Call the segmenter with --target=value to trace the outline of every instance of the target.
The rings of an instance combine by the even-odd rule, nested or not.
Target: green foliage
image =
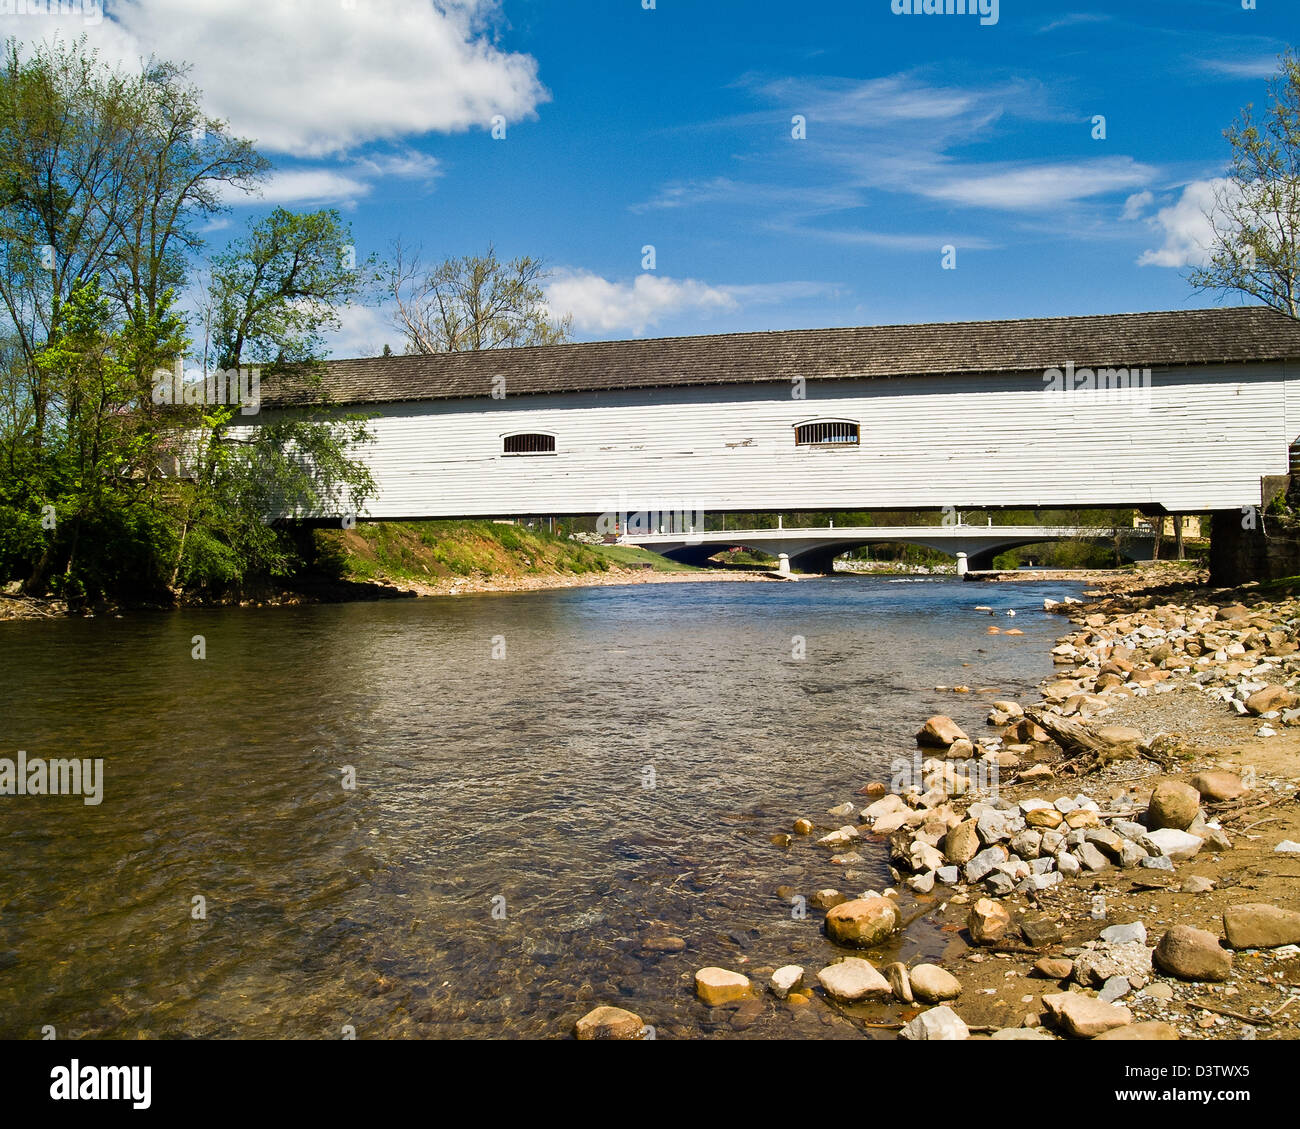
[[[1290,48],[1279,58],[1279,70],[1270,86],[1270,102],[1264,114],[1257,118],[1249,104],[1224,135],[1232,148],[1231,173],[1219,189],[1207,215],[1213,234],[1208,263],[1189,272],[1189,281],[1196,290],[1243,294],[1300,318],[1300,54]]]
[[[79,603],[104,597],[158,599],[177,585],[220,589],[260,576],[283,576],[298,564],[297,543],[277,517],[359,510],[374,488],[369,471],[353,453],[369,436],[358,417],[330,419],[304,411],[250,421],[228,406],[154,398],[154,375],[190,347],[189,322],[175,295],[191,285],[201,225],[220,209],[225,188],[250,188],[269,167],[248,142],[230,136],[223,122],[207,117],[182,68],[157,61],[134,73],[110,69],[81,43],[38,47],[28,57],[10,40],[0,64],[0,516],[0,566],[31,593],[55,592]],[[297,366],[309,384],[324,330],[337,323],[337,308],[356,297],[363,278],[346,257],[350,233],[336,212],[296,215],[279,209],[213,260],[203,356],[230,370],[250,362]]]

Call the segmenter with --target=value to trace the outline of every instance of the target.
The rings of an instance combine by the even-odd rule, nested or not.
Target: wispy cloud
[[[1277,55],[1230,59],[1218,58],[1202,58],[1196,61],[1202,69],[1228,78],[1257,79],[1265,79],[1273,77],[1280,69]]]
[[[571,316],[578,332],[607,334],[621,332],[639,335],[667,318],[687,314],[706,319],[717,314],[734,314],[747,307],[817,298],[835,292],[832,284],[800,281],[741,285],[712,285],[696,279],[677,279],[644,272],[630,281],[613,281],[586,270],[558,271],[546,287],[546,304],[554,317]]]
[[[1046,23],[1037,29],[1038,35],[1066,28],[1075,27],[1080,25],[1110,22],[1114,17],[1105,13],[1071,13]]]
[[[1049,208],[1144,186],[1155,178],[1157,171],[1126,156],[1068,163],[983,166],[957,166],[951,173],[940,167],[933,170],[932,176],[916,185],[917,191],[932,198],[981,208],[1014,211]]]

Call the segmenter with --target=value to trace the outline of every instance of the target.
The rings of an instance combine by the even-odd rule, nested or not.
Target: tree
[[[491,244],[485,255],[448,259],[425,275],[418,252],[407,254],[399,242],[395,246],[394,262],[388,269],[387,289],[395,304],[395,324],[406,336],[406,353],[437,353],[563,343],[571,337],[571,318],[554,321],[546,305],[542,284],[550,275],[542,261],[526,256],[501,264]]]
[[[1280,71],[1270,86],[1271,105],[1258,123],[1249,104],[1225,134],[1232,148],[1231,174],[1215,191],[1214,202],[1205,215],[1214,233],[1208,264],[1192,271],[1188,279],[1196,289],[1244,293],[1294,317],[1300,317],[1300,55],[1290,49],[1280,57]]]
[[[74,286],[95,278],[111,304],[111,317],[143,326],[157,315],[167,293],[179,291],[186,278],[186,257],[201,246],[197,225],[221,209],[221,187],[251,190],[268,166],[248,141],[231,136],[223,122],[202,115],[199,92],[185,82],[185,69],[154,61],[133,75],[104,65],[83,41],[40,46],[25,58],[16,40],[7,40],[0,70],[0,299],[14,340],[26,364],[35,444],[43,442],[48,393],[36,358],[57,326],[61,309]],[[142,381],[162,356],[146,357]]]
[[[180,532],[171,583],[224,583],[243,579],[250,571],[283,576],[297,562],[292,539],[272,519],[278,515],[315,516],[345,507],[357,512],[375,487],[366,462],[351,455],[370,438],[362,418],[305,407],[250,426],[241,409],[209,405],[192,434],[189,478],[178,502]],[[218,370],[230,372],[252,364],[268,366],[267,378],[307,392],[304,401],[324,401],[319,365],[325,329],[339,325],[337,310],[358,298],[374,263],[355,264],[350,230],[335,210],[298,215],[278,208],[212,261],[208,307],[212,350]]]
[[[368,435],[359,420],[319,418],[304,410],[251,428],[237,406],[153,398],[154,373],[190,348],[188,321],[175,296],[193,285],[202,222],[222,209],[225,188],[251,189],[268,166],[248,142],[230,136],[222,122],[207,117],[183,67],[152,60],[133,73],[105,67],[83,42],[42,47],[26,58],[11,39],[0,61],[0,567],[34,594],[53,589],[72,598],[159,596],[169,584],[236,583],[255,573],[282,575],[294,562],[294,541],[276,515],[326,512],[342,498],[358,509],[374,486],[368,468],[351,454]],[[297,366],[308,380],[323,351],[322,335],[361,284],[342,254],[350,249],[347,230],[335,212],[301,216],[278,210],[212,261],[209,308],[205,311],[204,373],[210,354],[223,365]]]

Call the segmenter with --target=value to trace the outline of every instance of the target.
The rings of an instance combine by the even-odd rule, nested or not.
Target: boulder
[[[1100,939],[1110,945],[1119,945],[1135,943],[1145,945],[1147,937],[1145,926],[1141,921],[1131,923],[1111,925],[1100,932]]]
[[[826,931],[831,940],[844,945],[861,948],[869,948],[884,942],[898,927],[899,919],[898,909],[892,900],[881,897],[870,897],[846,902],[833,908],[827,915],[825,922]]]
[[[956,1013],[946,1006],[939,1006],[922,1013],[906,1024],[900,1033],[902,1038],[917,1041],[949,1041],[964,1040],[969,1037],[969,1030],[967,1026]]]
[[[869,805],[861,813],[860,818],[864,821],[872,821],[889,814],[896,812],[906,813],[909,809],[905,801],[898,794],[889,794]]]
[[[909,973],[911,990],[916,1000],[925,1003],[939,1003],[957,998],[961,994],[962,988],[960,982],[946,970],[934,964],[922,964],[911,969]]]
[[[942,715],[934,715],[926,721],[916,735],[916,740],[919,745],[946,749],[956,741],[969,739],[962,729],[949,717]]]
[[[1200,813],[1200,793],[1195,787],[1177,781],[1165,780],[1156,785],[1149,802],[1147,812],[1147,826],[1153,830],[1164,828],[1186,830]]]
[[[943,850],[946,861],[953,864],[964,865],[977,854],[981,847],[976,821],[968,819],[958,824],[947,832],[943,845]]]
[[[980,898],[973,905],[968,916],[967,927],[972,940],[977,944],[994,944],[1006,935],[1012,924],[1010,914],[1002,905],[988,898]]]
[[[1245,701],[1246,710],[1253,716],[1295,707],[1300,700],[1296,694],[1281,686],[1272,685],[1257,691],[1248,696]]]
[[[1248,791],[1240,777],[1233,773],[1222,771],[1200,772],[1192,778],[1191,783],[1203,800],[1210,802],[1221,802],[1237,799]]]
[[[800,966],[788,965],[777,969],[772,975],[769,982],[770,990],[780,999],[785,1000],[790,993],[801,984],[804,974],[804,969]]]
[[[1199,836],[1173,828],[1163,828],[1149,832],[1140,838],[1139,844],[1145,848],[1150,855],[1163,857],[1176,861],[1180,861],[1192,858],[1202,847],[1203,841]]]
[[[978,853],[967,863],[964,869],[965,880],[969,883],[978,882],[989,874],[1001,863],[1006,862],[1010,854],[1005,847],[1000,844],[996,844]]]
[[[1085,841],[1075,848],[1074,853],[1083,867],[1091,871],[1099,871],[1109,868],[1111,864],[1104,854],[1092,843]]]
[[[641,1018],[633,1013],[617,1007],[603,1006],[593,1010],[579,1019],[575,1025],[575,1034],[579,1041],[612,1040],[628,1041],[641,1039],[645,1030],[645,1025]]]
[[[751,984],[748,978],[740,974],[716,967],[708,967],[698,971],[695,975],[696,994],[710,1007],[745,998],[751,994]]]
[[[1227,979],[1232,965],[1232,954],[1222,948],[1214,935],[1190,926],[1178,925],[1166,932],[1157,945],[1153,955],[1154,963],[1163,971],[1182,980],[1218,982]]]
[[[1249,903],[1230,907],[1222,913],[1224,930],[1229,946],[1234,949],[1261,948],[1274,948],[1284,945],[1300,944],[1300,912],[1261,903]]]
[[[871,997],[887,996],[891,994],[891,985],[868,961],[858,958],[847,958],[821,970],[818,974],[818,980],[829,995],[839,1002],[850,1003]]]
[[[1072,975],[1074,961],[1068,958],[1063,958],[1044,957],[1037,961],[1031,970],[1030,975],[1046,979],[1061,981],[1069,979]]]
[[[1078,1038],[1093,1038],[1106,1032],[1132,1023],[1133,1017],[1128,1008],[1105,1002],[1078,992],[1065,992],[1045,995],[1042,1002],[1050,1014],[1056,1026],[1066,1033]]]

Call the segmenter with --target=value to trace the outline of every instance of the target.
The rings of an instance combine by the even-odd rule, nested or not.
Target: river
[[[716,1033],[745,1037],[861,1036],[828,1010],[799,1022],[771,999],[738,1030],[694,999],[690,979],[697,967],[768,968],[793,961],[815,970],[837,951],[774,890],[846,886],[808,839],[783,849],[770,840],[800,814],[834,825],[826,810],[912,753],[918,722],[939,711],[979,734],[991,694],[954,695],[937,684],[1026,693],[1051,669],[1049,649],[1061,621],[1042,612],[1042,600],[1076,593],[1061,583],[971,584],[949,580],[840,577],[781,584],[699,582],[371,603],[210,611],[0,624],[2,757],[104,759],[103,802],[91,807],[75,796],[0,796],[0,1036],[203,1038],[366,1038],[566,1036],[582,1013],[604,1002],[636,1010],[662,1039]],[[884,846],[870,843],[857,890],[889,884]],[[683,938],[686,952],[647,952],[646,937]],[[913,929],[898,952],[938,942]],[[1024,635],[986,634],[991,623]]]

